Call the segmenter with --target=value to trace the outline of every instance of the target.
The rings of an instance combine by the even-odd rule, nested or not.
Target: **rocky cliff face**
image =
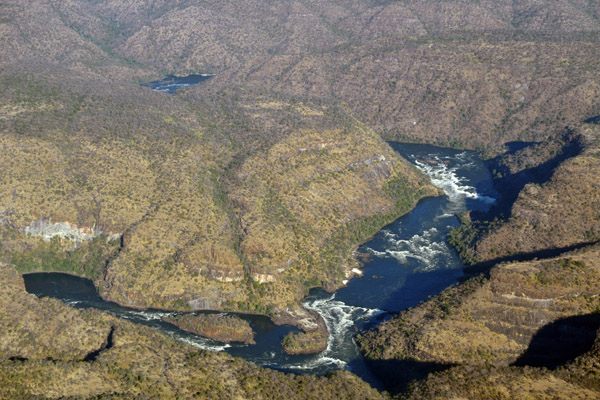
[[[567,317],[592,313],[600,304],[596,291],[600,273],[600,251],[597,246],[566,256],[540,261],[501,264],[492,268],[488,278],[475,278],[446,290],[439,295],[383,324],[374,331],[363,336],[364,348],[368,356],[374,359],[407,359],[448,364],[461,363],[484,363],[489,360],[506,365],[514,362],[528,347],[533,337],[543,326]]]
[[[597,354],[593,346],[600,323],[598,316],[598,278],[599,254],[596,234],[598,218],[596,214],[599,190],[593,171],[597,164],[598,126],[587,124],[560,139],[530,146],[492,161],[500,185],[514,185],[517,195],[513,199],[509,190],[495,211],[501,216],[492,221],[485,221],[486,215],[473,213],[463,218],[463,225],[451,234],[451,242],[457,245],[464,259],[478,265],[485,273],[446,290],[420,305],[397,316],[358,338],[361,348],[376,370],[394,391],[405,391],[410,380],[425,378],[430,372],[445,370],[413,385],[407,396],[413,398],[465,396],[478,398],[522,396],[525,392],[543,397],[542,391],[552,391],[557,398],[598,397],[598,386],[586,377],[597,374]],[[485,264],[511,259],[486,269]]]
[[[48,242],[55,238],[64,239],[75,243],[76,245],[84,241],[91,240],[100,236],[105,236],[109,240],[119,240],[121,236],[121,233],[103,232],[94,227],[78,227],[69,222],[49,222],[41,220],[32,222],[30,225],[24,227],[23,231],[27,235],[37,237],[41,237],[44,241]]]
[[[307,288],[315,286],[339,287],[355,264],[351,259],[351,248],[375,233],[378,228],[411,208],[420,197],[438,194],[417,171],[396,155],[390,147],[372,132],[355,122],[340,122],[346,129],[330,129],[318,114],[311,116],[311,126],[305,129],[293,130],[272,146],[245,158],[239,167],[229,171],[228,181],[220,185],[224,192],[209,199],[212,203],[201,203],[202,197],[190,197],[186,187],[178,187],[179,196],[161,204],[125,233],[122,252],[109,265],[103,286],[105,297],[118,302],[135,306],[176,307],[175,301],[182,301],[189,307],[201,306],[217,309],[238,309],[263,313],[296,306]],[[294,111],[296,118],[303,118],[299,111]]]

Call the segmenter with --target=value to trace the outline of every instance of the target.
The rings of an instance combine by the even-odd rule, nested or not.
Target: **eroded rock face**
[[[124,232],[122,250],[111,255],[97,282],[106,298],[134,307],[183,308],[202,306],[260,312],[296,305],[306,287],[322,286],[331,289],[344,285],[344,275],[354,267],[349,250],[411,207],[422,196],[434,194],[382,140],[380,136],[494,150],[510,139],[536,140],[552,126],[574,122],[595,106],[599,88],[596,77],[598,45],[594,36],[572,36],[574,32],[595,30],[599,25],[589,8],[579,5],[558,6],[546,0],[524,10],[530,18],[522,20],[523,9],[506,0],[500,7],[470,2],[390,4],[369,3],[271,4],[252,0],[219,4],[157,4],[141,0],[131,4],[38,0],[28,9],[14,2],[5,5],[1,120],[2,180],[0,187],[0,224],[19,229],[35,221],[71,221],[71,228],[92,227],[104,232]],[[180,96],[166,97],[131,83],[164,72],[215,72],[214,78]],[[57,226],[30,228],[47,238],[60,236],[82,241],[87,233]],[[566,47],[556,37],[570,39]],[[124,63],[122,57],[144,65]]]
[[[351,249],[413,206],[423,196],[437,194],[424,177],[402,159],[379,136],[334,106],[279,99],[275,102],[251,96],[226,101],[225,108],[235,107],[237,115],[226,117],[215,103],[214,122],[189,113],[189,101],[178,97],[165,99],[149,92],[108,83],[91,88],[82,80],[61,80],[51,74],[38,73],[45,78],[26,82],[49,89],[67,87],[52,105],[37,106],[36,99],[26,112],[7,115],[8,124],[20,124],[25,117],[33,130],[57,126],[70,108],[82,109],[74,115],[74,130],[43,138],[8,134],[1,137],[3,179],[0,188],[0,229],[6,233],[2,259],[14,262],[21,271],[52,270],[43,260],[55,260],[56,270],[85,275],[93,279],[105,298],[132,307],[235,310],[268,314],[274,309],[298,305],[307,287],[341,287],[345,274],[355,266]],[[94,239],[123,232],[109,252],[95,252]],[[78,257],[75,267],[62,261],[89,247],[95,266],[93,271],[84,271],[90,257]],[[109,127],[97,125],[109,118],[112,107],[127,111]],[[11,93],[3,92],[8,104],[20,102]],[[243,131],[235,121],[250,121]],[[139,124],[135,129],[128,125],[131,117]],[[40,120],[28,119],[41,113]],[[8,154],[20,163],[10,162]],[[133,117],[143,111],[144,118]]]
[[[108,240],[115,240],[120,239],[121,233],[104,232],[94,227],[90,228],[86,227],[79,227],[69,222],[51,222],[40,220],[32,222],[23,228],[24,233],[31,236],[40,237],[47,242],[56,237],[57,238],[63,239],[74,242],[76,244],[93,239],[102,235],[106,236]]]
[[[600,305],[597,288],[600,283],[600,253],[597,234],[600,218],[597,214],[600,192],[595,172],[598,165],[598,129],[594,126],[582,126],[575,136],[567,135],[566,141],[556,140],[529,147],[503,159],[504,165],[501,173],[528,175],[539,181],[523,185],[510,210],[509,218],[487,222],[464,217],[460,228],[452,232],[450,240],[460,249],[462,258],[472,263],[506,259],[513,260],[532,259],[528,261],[506,261],[492,267],[488,275],[470,279],[397,316],[357,339],[367,357],[378,372],[395,390],[405,390],[410,379],[424,379],[430,372],[452,368],[438,375],[440,379],[430,378],[411,393],[417,399],[425,393],[437,393],[453,373],[473,381],[473,387],[456,384],[456,393],[470,393],[479,397],[487,384],[505,393],[519,393],[519,387],[512,384],[512,379],[530,385],[555,380],[564,382],[565,389],[560,396],[567,397],[580,389],[570,372],[556,375],[535,369],[530,377],[528,370],[507,365],[555,368],[565,365],[589,349],[600,323],[596,311]],[[496,371],[487,370],[479,376],[473,372],[484,365],[504,366]],[[585,392],[590,386],[586,383],[581,390]],[[402,373],[394,374],[393,367]]]
[[[340,287],[356,265],[351,255],[352,248],[402,213],[409,211],[420,197],[438,194],[424,176],[402,159],[378,136],[355,121],[344,120],[347,129],[331,128],[327,113],[333,111],[322,108],[320,113],[310,113],[311,122],[316,128],[289,131],[276,143],[247,157],[231,174],[226,201],[233,211],[225,215],[226,206],[218,210],[193,200],[194,207],[180,199],[160,206],[125,234],[123,250],[108,266],[105,280],[98,283],[105,288],[103,296],[110,300],[136,307],[180,308],[175,302],[179,299],[196,310],[200,305],[206,308],[270,313],[274,310],[297,306],[307,287]],[[250,103],[243,111],[273,119],[280,106],[297,117],[304,118],[305,106],[280,102],[266,105]],[[212,226],[203,226],[205,218],[212,218],[214,226],[229,230],[229,240],[218,241]],[[210,231],[214,242],[200,240],[198,230]],[[175,210],[182,210],[181,219],[167,219]]]
[[[35,0],[4,2],[2,9],[2,55],[0,73],[0,217],[4,259],[19,260],[19,268],[37,267],[40,260],[66,261],[51,248],[40,246],[16,231],[34,221],[73,221],[71,227],[35,228],[40,234],[83,240],[86,233],[71,231],[75,227],[95,227],[104,232],[124,232],[123,247],[99,254],[92,275],[106,297],[130,306],[170,308],[225,308],[267,313],[297,305],[307,286],[338,287],[354,268],[348,250],[432,192],[361,120],[388,138],[413,140],[496,151],[509,140],[539,140],[563,125],[578,123],[588,111],[597,116],[600,25],[594,7],[586,2],[527,1],[365,2],[267,2],[254,0],[210,2]],[[544,187],[528,187],[514,212],[533,226],[510,222],[500,236],[510,242],[509,252],[580,243],[583,236],[597,237],[597,213],[587,204],[582,213],[571,204],[561,210]],[[218,73],[207,86],[168,99],[131,83],[137,81],[165,72],[209,71]],[[166,368],[152,370],[162,385],[155,397],[168,397],[176,392],[167,368],[184,361],[151,354],[116,330],[116,346],[123,355],[137,354]],[[67,393],[60,383],[31,395],[104,395],[123,389],[131,398],[151,387],[136,388],[128,384],[148,370],[139,369],[103,387],[99,375],[92,375],[93,386],[102,387],[92,394],[84,387]],[[552,300],[504,291],[499,300],[550,307]],[[490,238],[481,251],[503,255],[502,243]],[[591,158],[562,175],[576,174],[597,168]],[[213,383],[231,397],[246,397],[223,380]],[[595,194],[587,191],[595,183],[586,179],[579,195],[597,201]],[[82,256],[75,264],[86,265],[88,258]],[[537,206],[548,212],[536,217]],[[574,225],[561,231],[564,221]],[[515,237],[524,230],[522,243]],[[200,388],[194,382],[188,393]],[[559,201],[574,200],[565,194]]]

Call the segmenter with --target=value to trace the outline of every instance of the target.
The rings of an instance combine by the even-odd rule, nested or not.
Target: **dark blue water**
[[[220,351],[232,347],[246,347],[242,343],[227,345],[183,331],[172,325],[161,320],[164,316],[173,316],[179,313],[156,310],[139,310],[123,307],[115,303],[104,301],[99,295],[93,284],[90,280],[62,273],[35,273],[23,275],[27,291],[41,297],[47,296],[57,298],[76,308],[94,308],[110,312],[115,315],[131,321],[156,328],[179,340],[207,349]],[[298,331],[295,327],[275,325],[268,317],[257,315],[235,314],[249,322],[255,332],[261,332],[255,339],[256,345],[250,346],[259,352],[269,352],[279,347],[280,340],[290,331]],[[218,313],[209,311],[200,313]]]
[[[371,261],[364,264],[364,277],[350,281],[347,287],[338,291],[335,298],[347,304],[390,311],[399,311],[413,306],[454,283],[462,276],[463,265],[455,251],[445,242],[448,232],[459,225],[456,215],[467,210],[486,210],[494,203],[497,196],[488,170],[474,152],[459,151],[426,145],[392,143],[393,148],[428,175],[434,185],[443,190],[446,196],[421,200],[414,210],[383,229],[371,240],[360,247],[358,252],[371,254]]]
[[[202,74],[194,74],[183,77],[171,76],[160,80],[144,83],[140,86],[148,87],[154,90],[170,94],[175,94],[177,90],[189,87],[200,83],[210,78],[210,75]]]
[[[600,115],[592,117],[583,120],[584,123],[599,124],[600,124]]]
[[[391,143],[394,148],[431,178],[432,183],[444,191],[445,196],[421,200],[414,210],[383,229],[371,240],[359,247],[359,252],[369,255],[370,260],[364,263],[363,276],[349,281],[345,287],[332,294],[314,289],[304,302],[305,307],[319,312],[326,321],[330,334],[328,349],[316,355],[290,356],[284,353],[279,344],[286,333],[295,328],[275,326],[267,317],[239,315],[249,321],[256,333],[256,345],[231,344],[223,345],[182,331],[159,320],[162,316],[174,314],[160,311],[135,311],[102,301],[89,281],[61,274],[32,274],[25,276],[27,290],[35,294],[56,297],[77,307],[94,307],[109,311],[124,318],[155,327],[178,339],[208,349],[223,350],[261,365],[297,372],[323,373],[337,368],[348,368],[373,384],[377,383],[364,363],[353,340],[356,330],[373,323],[390,311],[399,311],[415,305],[455,283],[463,274],[463,266],[456,253],[446,242],[447,233],[459,224],[455,214],[470,210],[487,210],[497,196],[488,170],[475,153],[424,145]]]

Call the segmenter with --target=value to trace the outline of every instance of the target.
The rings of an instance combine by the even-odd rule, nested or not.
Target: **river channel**
[[[275,325],[264,316],[238,315],[249,321],[256,333],[256,345],[231,344],[225,345],[182,331],[171,325],[161,321],[162,317],[175,313],[149,310],[145,311],[134,310],[101,300],[90,280],[57,273],[28,274],[24,276],[27,290],[39,296],[52,296],[78,308],[92,307],[108,311],[120,317],[154,327],[177,339],[205,349],[224,351],[263,366],[300,373],[324,373],[333,369],[347,368],[375,386],[379,386],[362,359],[353,338],[357,331],[388,317],[390,313],[411,307],[457,282],[463,275],[463,266],[456,253],[446,242],[447,233],[459,224],[456,215],[467,210],[487,210],[497,198],[489,171],[476,153],[419,144],[391,143],[393,148],[429,176],[433,184],[444,191],[445,196],[423,199],[413,210],[382,229],[371,240],[359,247],[358,252],[369,255],[364,263],[363,276],[350,280],[346,286],[332,294],[313,289],[303,305],[320,313],[325,320],[330,333],[328,348],[317,355],[291,356],[282,351],[280,344],[282,339],[293,327]]]

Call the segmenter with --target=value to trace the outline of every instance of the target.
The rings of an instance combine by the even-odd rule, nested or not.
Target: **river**
[[[324,373],[333,369],[347,368],[375,386],[380,386],[365,364],[353,339],[356,331],[389,316],[389,312],[399,311],[415,305],[455,283],[463,274],[463,266],[456,253],[446,242],[446,234],[459,224],[456,215],[467,210],[487,210],[495,201],[496,195],[489,171],[475,153],[419,144],[391,143],[393,148],[429,176],[433,184],[444,191],[445,196],[423,199],[412,211],[381,230],[371,240],[359,247],[359,252],[370,255],[364,266],[364,276],[350,280],[347,286],[331,294],[315,288],[303,302],[306,308],[316,310],[325,319],[330,335],[327,350],[315,355],[291,356],[282,351],[280,344],[282,338],[294,327],[274,325],[266,316],[237,315],[248,320],[256,333],[256,345],[229,344],[225,345],[183,331],[161,321],[161,317],[175,313],[149,310],[145,311],[132,310],[101,300],[91,281],[63,274],[29,274],[24,276],[27,290],[39,296],[56,297],[76,307],[95,307],[133,321],[154,327],[175,338],[205,349],[224,351],[263,366],[301,373]]]

